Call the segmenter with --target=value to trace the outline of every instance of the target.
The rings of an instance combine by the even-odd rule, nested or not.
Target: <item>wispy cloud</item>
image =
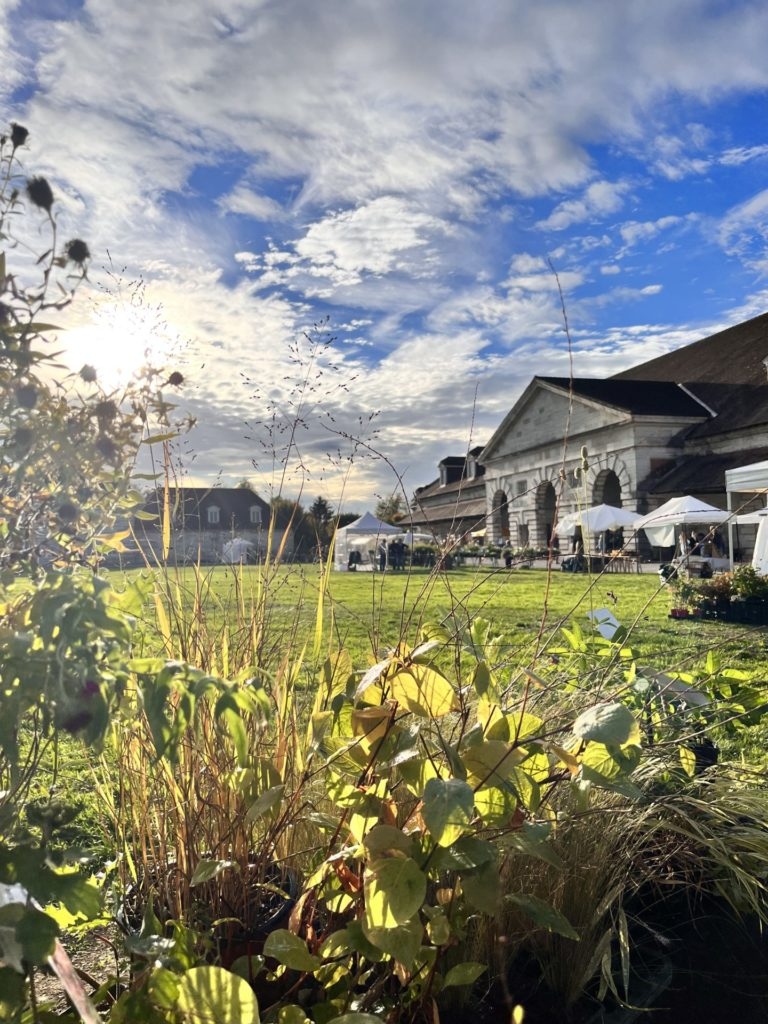
[[[562,201],[547,218],[538,222],[537,227],[549,230],[561,231],[575,224],[602,219],[619,210],[623,206],[625,196],[629,189],[628,182],[619,182],[598,181],[591,184],[580,197]]]
[[[768,87],[768,7],[742,0],[721,9],[704,0],[644,5],[585,0],[580,5],[511,3],[394,5],[302,0],[189,0],[185,5],[109,0],[10,0],[0,7],[0,93],[8,115],[29,124],[33,148],[24,160],[56,182],[62,233],[83,235],[96,255],[91,277],[103,284],[107,249],[128,278],[142,275],[174,334],[187,339],[188,401],[198,417],[194,473],[238,478],[248,472],[253,446],[243,435],[259,401],[243,381],[256,375],[280,394],[280,381],[290,373],[289,343],[315,321],[331,317],[339,369],[356,384],[334,398],[333,413],[347,425],[380,407],[380,445],[409,468],[413,486],[433,477],[434,463],[471,428],[491,431],[533,372],[568,372],[559,295],[547,258],[553,259],[576,336],[592,339],[579,352],[578,373],[620,368],[749,308],[768,226],[767,202],[750,177],[768,152],[755,119],[731,117],[741,98],[763,98]],[[382,484],[383,465],[365,463],[347,493],[363,496]],[[322,464],[322,431],[308,446],[313,461]],[[73,327],[89,319],[87,302],[72,308]],[[664,249],[671,241],[688,246],[683,262]]]

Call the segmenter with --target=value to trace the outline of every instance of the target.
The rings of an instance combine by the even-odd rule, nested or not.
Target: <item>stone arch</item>
[[[555,516],[557,501],[555,488],[550,480],[543,480],[537,485],[535,495],[535,536],[534,541],[535,545],[542,548],[547,548],[550,543],[555,523]]]
[[[624,461],[619,456],[614,456],[611,460],[610,456],[601,466],[595,466],[591,489],[592,499],[592,504],[599,504],[603,503],[623,507],[634,506],[636,501],[632,479]]]
[[[510,534],[509,500],[506,493],[503,489],[499,489],[494,492],[492,499],[491,518],[491,533],[493,542],[501,544],[509,542]]]
[[[592,501],[593,505],[604,504],[618,507],[622,506],[622,491],[621,482],[613,469],[602,469],[596,476],[592,488]]]

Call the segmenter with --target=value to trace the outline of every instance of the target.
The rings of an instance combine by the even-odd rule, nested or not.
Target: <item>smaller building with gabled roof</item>
[[[459,540],[473,534],[479,535],[484,532],[487,507],[484,468],[478,461],[483,446],[475,446],[465,456],[448,456],[438,463],[439,477],[414,492],[409,521],[413,529],[433,534],[439,540],[454,538]]]
[[[223,560],[226,545],[236,537],[248,543],[253,559],[263,558],[266,552],[270,515],[270,505],[248,487],[205,487],[184,486],[168,488],[167,506],[170,516],[170,531],[171,545],[167,558],[169,562],[195,563],[218,563]],[[166,502],[165,491],[160,487],[150,494],[145,503],[141,519],[135,520],[133,529],[142,550],[154,560],[161,560]],[[282,543],[284,531],[275,530],[272,540],[273,554]]]

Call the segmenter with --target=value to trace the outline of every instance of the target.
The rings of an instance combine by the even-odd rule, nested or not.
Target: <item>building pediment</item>
[[[512,408],[481,454],[480,460],[484,463],[529,449],[543,447],[557,443],[561,445],[566,432],[571,437],[604,426],[612,426],[627,422],[629,415],[626,410],[618,409],[589,397],[574,394],[572,400],[567,390],[535,377],[519,400]]]
[[[693,394],[673,382],[581,378],[570,379],[565,378],[535,377],[494,434],[481,455],[481,461],[487,464],[495,459],[560,442],[566,436],[574,439],[598,430],[649,418],[672,422],[678,421],[681,427],[706,421],[713,414]]]

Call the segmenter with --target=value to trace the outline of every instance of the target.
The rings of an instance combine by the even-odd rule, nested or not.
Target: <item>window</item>
[[[207,509],[207,523],[210,525],[218,525],[220,522],[220,510],[218,506],[211,505]]]
[[[516,495],[521,496],[525,495],[527,491],[527,480],[518,480],[516,484]]]
[[[250,520],[251,525],[261,525],[262,520],[261,513],[262,511],[260,506],[256,505],[252,505],[249,510]]]

